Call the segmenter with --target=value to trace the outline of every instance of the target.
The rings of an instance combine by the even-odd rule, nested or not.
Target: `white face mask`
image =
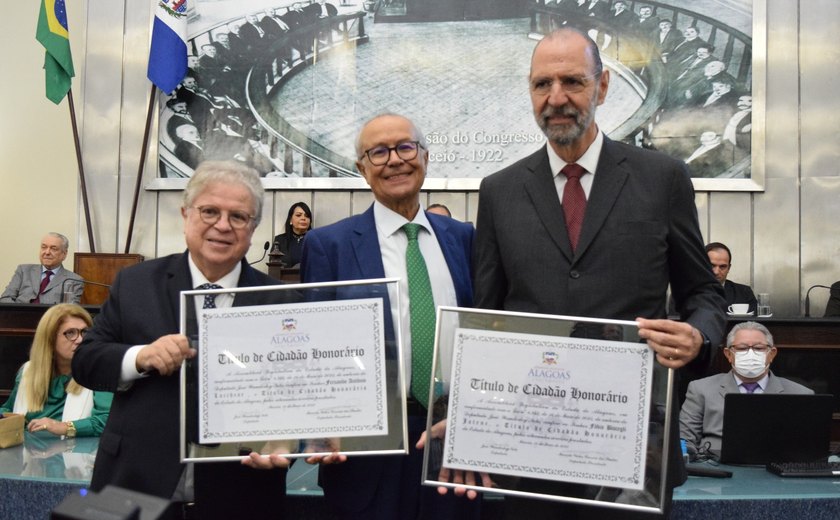
[[[759,353],[750,349],[744,352],[735,352],[734,370],[739,375],[745,378],[755,378],[760,376],[765,372],[767,365],[767,352]]]

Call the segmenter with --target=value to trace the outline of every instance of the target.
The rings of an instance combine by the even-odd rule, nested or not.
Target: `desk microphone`
[[[111,285],[103,283],[85,280],[80,278],[78,279],[70,278],[66,278],[62,283],[61,287],[62,301],[64,295],[66,291],[66,284],[69,282],[78,283],[87,285],[91,285],[103,287],[110,289]]]
[[[253,265],[258,263],[262,261],[265,257],[270,247],[270,243],[271,242],[267,241],[264,244],[264,250],[262,256],[256,261],[249,263],[249,265]]]
[[[823,285],[817,284],[809,288],[806,293],[804,317],[810,317],[810,293],[812,289],[817,288],[823,288],[830,289],[830,287]]]

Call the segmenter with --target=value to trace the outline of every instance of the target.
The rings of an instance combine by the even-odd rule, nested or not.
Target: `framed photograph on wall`
[[[595,116],[600,129],[613,139],[660,151],[686,161],[697,191],[761,191],[765,187],[763,158],[766,49],[766,0],[730,2],[711,11],[689,0],[653,1],[617,0],[398,0],[226,1],[196,0],[189,21],[189,72],[175,92],[160,95],[158,126],[158,174],[150,189],[181,188],[199,160],[235,158],[258,169],[268,189],[366,189],[356,169],[355,134],[365,121],[382,112],[402,113],[415,121],[428,140],[430,163],[425,190],[476,190],[481,179],[542,147],[546,139],[534,121],[527,85],[531,54],[537,41],[552,30],[571,25],[591,35],[611,76],[607,100]]]

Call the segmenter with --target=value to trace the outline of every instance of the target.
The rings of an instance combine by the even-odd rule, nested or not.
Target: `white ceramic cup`
[[[745,303],[738,303],[732,304],[728,307],[728,312],[731,314],[743,315],[748,313],[749,309],[749,304]]]

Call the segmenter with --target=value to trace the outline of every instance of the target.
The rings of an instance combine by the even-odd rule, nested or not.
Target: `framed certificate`
[[[639,337],[636,322],[439,307],[435,367],[449,393],[438,398],[437,413],[445,406],[446,429],[433,428],[431,413],[427,423],[427,437],[434,439],[425,453],[424,484],[454,487],[441,473],[468,472],[482,476],[471,489],[542,499],[648,511],[663,511],[665,497],[669,439],[672,372],[655,363],[655,354]]]
[[[230,289],[184,291],[181,295],[181,328],[198,352],[195,358],[184,364],[181,372],[182,462],[237,460],[248,453],[279,454],[292,458],[339,452],[356,455],[406,452],[405,397],[398,330],[392,326],[389,291],[398,291],[397,281],[384,279],[322,284],[302,284]],[[213,308],[204,308],[206,296],[220,304]]]

